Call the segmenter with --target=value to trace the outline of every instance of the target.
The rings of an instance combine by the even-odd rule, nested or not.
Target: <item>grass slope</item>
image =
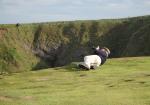
[[[136,57],[134,58],[127,58],[109,59],[106,64],[100,67],[96,70],[86,71],[82,71],[77,68],[73,65],[71,65],[59,68],[53,68],[40,71],[31,71],[22,73],[18,73],[7,76],[2,76],[1,74],[0,81],[0,105],[150,105],[150,71],[149,67],[150,61],[150,57]]]
[[[91,54],[91,47],[99,45],[102,46],[107,46],[111,51],[110,57],[141,56],[150,56],[150,15],[144,16],[129,18],[121,19],[107,19],[97,20],[79,21],[57,22],[38,23],[30,24],[0,24],[0,74],[15,72],[20,72],[28,70],[36,70],[43,69],[51,67],[55,67],[62,66],[74,61],[80,61],[83,56]]]

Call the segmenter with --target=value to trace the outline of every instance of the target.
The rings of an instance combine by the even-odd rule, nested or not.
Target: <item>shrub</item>
[[[12,70],[14,68],[12,66],[17,67],[18,66],[17,62],[17,58],[19,57],[17,53],[15,48],[9,48],[3,45],[3,46],[0,47],[0,74],[4,74],[3,73],[14,71]],[[10,69],[10,67],[12,67],[12,69]]]

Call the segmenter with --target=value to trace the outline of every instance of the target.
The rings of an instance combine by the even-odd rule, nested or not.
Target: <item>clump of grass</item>
[[[17,60],[19,57],[15,48],[9,48],[4,45],[1,45],[0,50],[0,65],[1,63],[0,68],[0,73],[2,74],[8,72],[8,73],[13,72],[13,67],[18,67],[18,63]]]

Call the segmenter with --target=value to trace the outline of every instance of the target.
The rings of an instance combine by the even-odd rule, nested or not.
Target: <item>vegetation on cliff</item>
[[[143,56],[150,55],[150,16],[143,16],[139,17],[120,19],[114,19],[83,21],[58,22],[44,23],[29,24],[5,25],[0,25],[0,73],[9,72],[16,72],[28,70],[36,70],[50,67],[61,66],[69,63],[73,61],[81,61],[86,54],[91,54],[91,47],[96,45],[105,46],[109,47],[111,51],[111,57],[135,56]]]

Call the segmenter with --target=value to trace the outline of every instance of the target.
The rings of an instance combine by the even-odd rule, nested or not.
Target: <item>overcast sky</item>
[[[40,22],[60,21],[79,20],[85,20],[113,18],[128,17],[144,15],[150,15],[150,0],[0,0],[0,24],[11,23],[21,23]]]

